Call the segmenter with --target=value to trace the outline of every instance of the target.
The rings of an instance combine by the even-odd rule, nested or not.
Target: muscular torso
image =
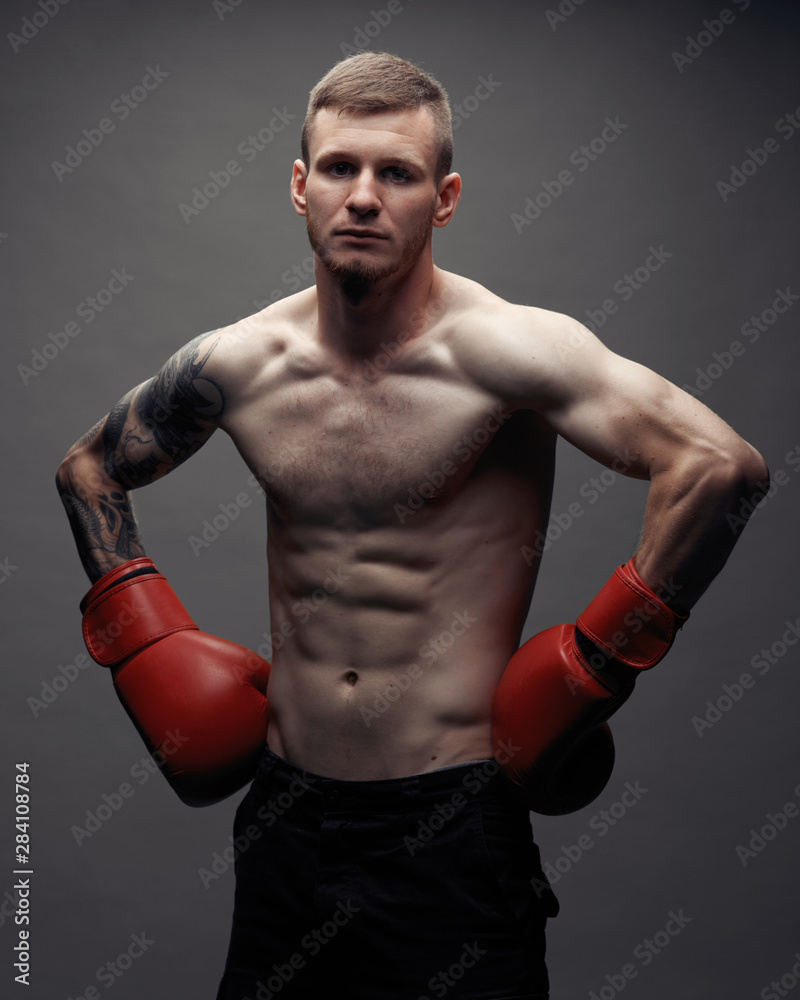
[[[490,718],[492,695],[502,670],[518,644],[537,570],[520,553],[548,517],[555,446],[554,434],[532,411],[517,409],[476,369],[464,327],[473,294],[478,312],[484,304],[472,283],[462,282],[457,301],[398,350],[390,343],[382,353],[344,363],[314,336],[313,289],[247,322],[233,400],[222,423],[267,494],[272,660],[269,745],[279,755],[311,771],[345,779],[389,778],[491,755]]]

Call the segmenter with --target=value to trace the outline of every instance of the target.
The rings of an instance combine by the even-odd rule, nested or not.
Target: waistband
[[[336,779],[313,773],[298,767],[280,757],[267,747],[260,762],[256,782],[269,780],[272,789],[295,796],[308,793],[313,797],[318,795],[326,806],[374,811],[376,806],[397,805],[403,808],[413,807],[415,803],[423,808],[444,796],[456,797],[463,794],[465,801],[514,800],[498,762],[493,758],[467,762],[399,778],[357,781]]]

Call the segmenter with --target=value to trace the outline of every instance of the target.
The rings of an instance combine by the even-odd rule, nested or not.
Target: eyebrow
[[[399,155],[390,154],[381,156],[377,159],[391,165],[396,165],[405,168],[424,171],[426,167],[424,161],[401,154]],[[333,148],[329,150],[323,149],[315,158],[317,162],[330,161],[351,161],[359,157],[360,153],[354,153],[352,149],[348,151]]]

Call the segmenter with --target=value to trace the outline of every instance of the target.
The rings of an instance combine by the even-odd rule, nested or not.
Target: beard
[[[409,271],[419,258],[432,231],[432,221],[435,209],[435,201],[432,201],[426,215],[407,236],[402,245],[398,260],[359,260],[347,253],[338,254],[325,244],[310,207],[306,215],[306,225],[309,241],[319,261],[332,276],[340,280],[346,285],[358,287],[370,286],[392,275],[399,276]]]

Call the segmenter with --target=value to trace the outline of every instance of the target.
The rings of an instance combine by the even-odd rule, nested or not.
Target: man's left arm
[[[769,473],[762,456],[721,419],[699,401],[645,367],[609,351],[582,326],[575,324],[582,336],[577,359],[548,376],[546,388],[535,407],[561,436],[614,471],[650,482],[640,543],[634,558],[636,570],[651,590],[663,590],[665,602],[688,612],[723,567],[740,534],[730,526],[729,515],[736,514],[736,526],[767,489]]]
[[[666,654],[690,610],[726,562],[739,535],[727,523],[730,513],[743,514],[766,488],[769,473],[760,454],[706,407],[651,371],[606,349],[588,330],[566,317],[545,313],[539,336],[530,339],[517,329],[502,345],[514,349],[495,364],[495,384],[503,384],[511,404],[535,409],[555,431],[590,456],[619,473],[650,481],[641,540],[635,556],[615,571],[573,625],[556,625],[529,639],[508,663],[495,694],[492,723],[495,751],[506,772],[532,810],[551,814],[572,811],[590,803],[607,783],[614,760],[613,744],[606,720],[630,697],[639,673],[657,664]],[[508,365],[508,356],[516,357],[516,366]]]

